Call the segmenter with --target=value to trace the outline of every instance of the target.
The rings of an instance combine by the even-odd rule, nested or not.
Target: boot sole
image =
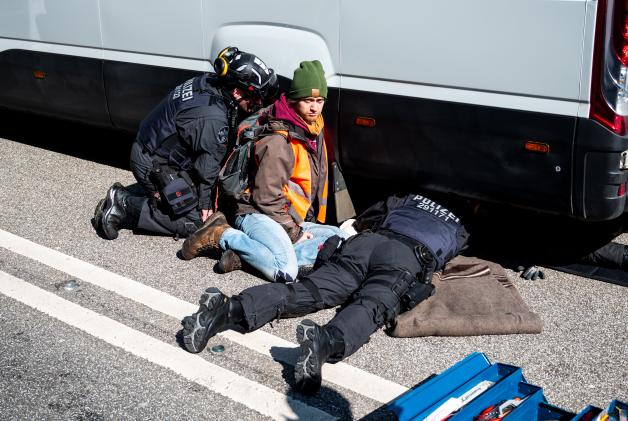
[[[192,353],[199,353],[205,348],[209,339],[217,333],[211,334],[212,323],[215,319],[210,319],[207,326],[203,326],[200,321],[200,316],[204,313],[211,312],[222,304],[224,295],[216,288],[207,288],[199,300],[199,310],[191,316],[184,317],[183,341],[186,349]]]
[[[221,274],[225,274],[234,271],[242,269],[242,263],[236,264],[229,265],[223,264],[223,258],[225,261],[228,259],[226,256],[231,253],[236,254],[232,250],[227,250],[223,252],[223,253],[216,267],[216,271]],[[231,259],[241,259],[236,255],[236,257],[228,257]]]
[[[297,327],[297,340],[300,345],[300,354],[295,365],[295,377],[297,389],[305,394],[315,394],[320,388],[322,380],[321,371],[322,366],[316,353],[313,348],[315,336],[315,323],[307,318],[301,322]]]
[[[95,209],[93,218],[91,219],[91,223],[93,227],[96,231],[99,231],[101,227],[101,221],[103,212],[105,207],[106,199],[101,199],[98,203]]]
[[[118,236],[118,231],[110,228],[107,224],[102,223],[109,215],[114,206],[115,200],[115,188],[113,187],[118,187],[119,183],[115,183],[107,192],[105,203],[100,225],[101,225],[102,231],[109,240],[115,240]]]

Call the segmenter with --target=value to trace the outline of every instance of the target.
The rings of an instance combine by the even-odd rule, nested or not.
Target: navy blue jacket
[[[372,230],[372,231],[387,230],[414,240],[426,246],[430,251],[436,262],[436,270],[441,269],[447,261],[456,256],[466,245],[469,235],[457,216],[451,211],[428,198],[417,194],[411,194],[404,196],[391,196],[385,201],[379,202],[369,208],[356,218],[354,225],[357,231]]]
[[[169,164],[176,168],[191,170],[193,178],[198,185],[199,201],[199,209],[207,209],[211,207],[211,191],[217,179],[221,163],[227,151],[228,130],[228,106],[224,97],[211,83],[211,75],[205,74],[191,79],[176,87],[142,121],[136,139],[149,153],[158,155],[168,160]],[[177,136],[174,144],[165,141],[171,138]],[[164,147],[170,143],[171,147]]]

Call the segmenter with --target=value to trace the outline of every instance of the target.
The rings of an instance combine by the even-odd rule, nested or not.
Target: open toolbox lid
[[[527,421],[556,419],[565,420],[592,420],[603,411],[599,408],[590,405],[577,414],[549,404],[544,396],[542,388],[527,383],[519,367],[498,363],[491,364],[485,354],[474,352],[438,375],[432,375],[388,404],[387,408],[396,415],[400,421],[413,420],[438,421],[474,420],[495,419],[488,415],[498,413],[503,421]],[[606,411],[618,411],[627,408],[626,404],[615,400],[611,403]]]

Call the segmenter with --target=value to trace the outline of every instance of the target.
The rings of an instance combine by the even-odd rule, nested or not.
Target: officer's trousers
[[[277,318],[302,316],[326,308],[342,306],[328,325],[337,327],[342,333],[345,344],[345,351],[340,359],[347,357],[353,353],[369,340],[371,334],[387,322],[391,322],[401,311],[400,297],[407,291],[407,286],[421,270],[421,266],[411,246],[393,237],[374,232],[364,232],[350,238],[332,258],[299,282],[288,284],[266,284],[246,289],[235,298],[241,302],[244,313],[244,328],[252,331]]]
[[[183,215],[173,215],[167,204],[160,203],[152,197],[157,190],[151,180],[149,175],[153,168],[153,161],[151,156],[143,151],[143,147],[136,141],[132,147],[130,161],[130,166],[135,177],[138,182],[149,194],[149,199],[144,204],[141,211],[137,228],[150,232],[167,235],[175,235],[184,238],[199,228],[201,224],[199,211],[195,208]]]

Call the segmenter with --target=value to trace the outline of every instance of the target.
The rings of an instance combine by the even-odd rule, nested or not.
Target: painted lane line
[[[122,276],[20,237],[0,229],[0,247],[34,260],[84,281],[115,293],[179,320],[197,310],[198,306],[172,296],[159,290]],[[408,388],[344,363],[326,364],[323,369],[325,381],[332,383],[381,403],[387,403],[408,390]],[[219,335],[233,342],[276,360],[294,365],[295,361],[295,352],[284,352],[284,348],[295,349],[298,345],[263,331],[259,330],[245,335],[232,331],[221,332]]]
[[[39,288],[0,270],[0,293],[7,296],[121,349],[155,364],[168,369],[179,375],[273,419],[281,420],[292,419],[323,420],[336,419],[322,411],[211,363],[198,356],[158,340],[152,337],[76,304],[61,298],[54,294]]]

